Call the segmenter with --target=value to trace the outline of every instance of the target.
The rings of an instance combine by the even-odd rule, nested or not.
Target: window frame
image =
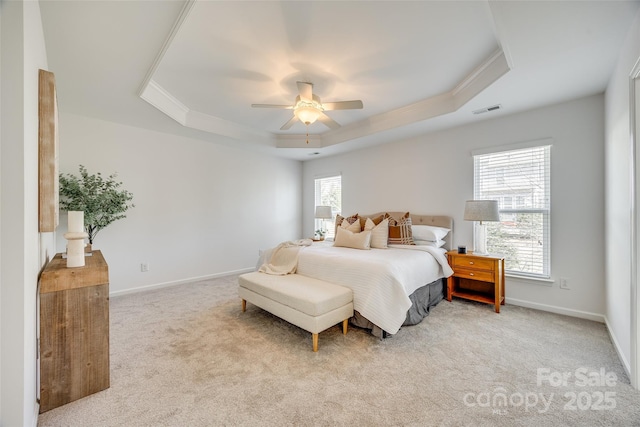
[[[503,222],[503,216],[508,215],[515,219],[517,214],[542,214],[542,253],[541,257],[542,267],[542,272],[525,271],[508,268],[508,259],[505,273],[510,276],[521,278],[546,281],[551,279],[551,152],[554,141],[550,138],[545,139],[478,150],[472,152],[474,167],[474,180],[473,185],[474,199],[495,199],[499,200],[501,223]],[[511,204],[509,208],[504,207],[504,200],[500,197],[487,197],[481,193],[483,185],[480,161],[483,156],[535,149],[544,148],[542,165],[544,169],[543,177],[544,181],[543,202],[542,207],[522,206],[520,196],[516,194],[507,196],[511,196]],[[489,179],[490,174],[483,174]],[[493,223],[487,223],[490,227]]]
[[[332,173],[320,175],[314,177],[314,204],[312,212],[314,216],[314,231],[324,227],[327,232],[325,236],[326,239],[333,239],[335,232],[335,217],[342,213],[342,174],[338,172],[336,173]],[[330,202],[322,199],[322,189],[321,187],[323,182],[328,184],[332,181],[338,181],[340,189],[339,206],[336,206]],[[332,219],[324,220],[315,218],[315,206],[325,206],[330,204],[332,207]]]

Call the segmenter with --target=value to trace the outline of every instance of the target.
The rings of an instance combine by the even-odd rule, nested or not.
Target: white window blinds
[[[506,271],[513,274],[541,278],[550,278],[550,145],[545,145],[474,155],[474,199],[498,200],[500,212],[500,222],[487,222],[487,248],[490,253],[504,254]]]
[[[315,179],[315,200],[314,213],[315,211],[315,206],[331,206],[332,210],[333,218],[325,220],[319,219],[315,219],[315,229],[317,230],[322,228],[327,231],[326,238],[333,238],[335,233],[335,216],[341,213],[341,175],[336,175],[334,176],[324,177]]]

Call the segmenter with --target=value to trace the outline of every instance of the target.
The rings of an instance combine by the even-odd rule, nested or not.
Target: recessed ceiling
[[[273,2],[217,1],[69,2],[40,2],[50,67],[57,77],[61,110],[270,152],[282,156],[308,160],[310,151],[324,155],[394,141],[421,133],[603,92],[629,27],[638,10],[639,2],[609,1],[472,1],[432,2],[327,1]],[[328,115],[343,126],[333,131],[318,122],[306,127],[300,122],[284,132],[279,128],[292,117],[292,110],[250,108],[252,103],[293,105],[297,94],[296,81],[310,82],[323,102],[361,99],[364,109],[328,111]],[[499,104],[501,109],[477,116],[471,112]]]

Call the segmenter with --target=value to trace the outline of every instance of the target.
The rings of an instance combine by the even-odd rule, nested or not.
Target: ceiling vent
[[[497,104],[492,106],[483,108],[478,110],[472,111],[473,114],[480,114],[484,113],[498,110],[502,108],[501,104]]]

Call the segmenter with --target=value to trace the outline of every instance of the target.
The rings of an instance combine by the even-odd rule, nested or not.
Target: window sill
[[[522,275],[511,273],[507,273],[504,275],[508,278],[513,279],[531,284],[546,286],[551,287],[555,284],[555,280],[551,278],[540,278]]]

